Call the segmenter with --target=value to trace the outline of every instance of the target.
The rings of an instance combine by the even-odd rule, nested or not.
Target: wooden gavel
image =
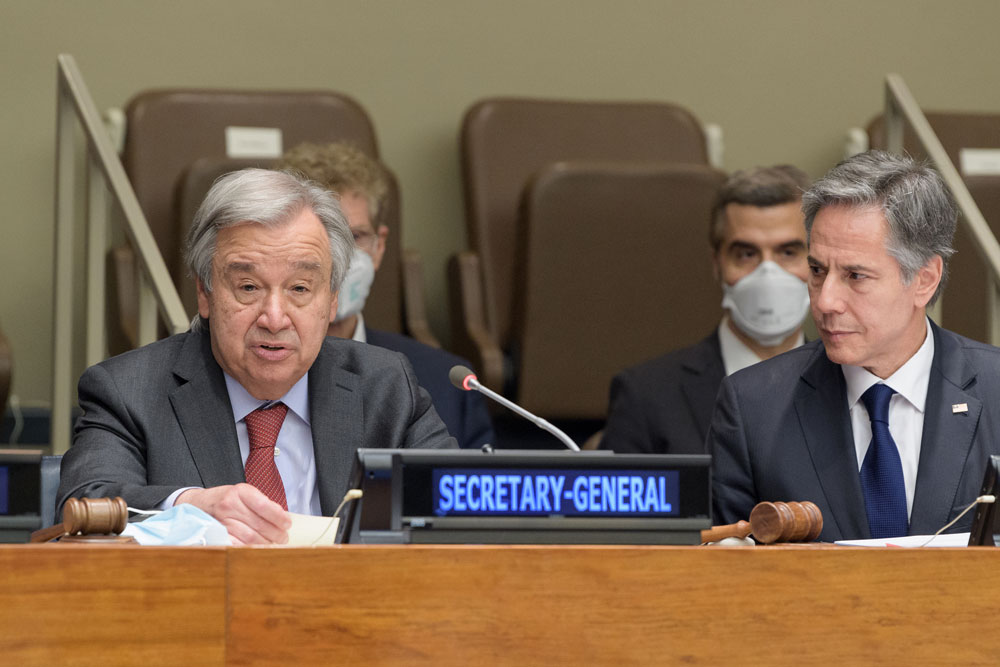
[[[66,536],[87,535],[119,535],[124,529],[128,520],[128,509],[125,500],[119,496],[115,498],[85,498],[81,499],[71,498],[66,501],[63,508],[63,523],[33,532],[30,539],[31,542],[46,542]],[[117,538],[123,541],[127,538]]]
[[[701,543],[714,542],[729,537],[746,538],[751,533],[756,541],[766,544],[778,542],[810,542],[817,539],[823,529],[823,520],[821,510],[815,504],[809,501],[800,502],[761,502],[754,507],[750,515],[750,520],[722,526],[716,526],[701,532]]]

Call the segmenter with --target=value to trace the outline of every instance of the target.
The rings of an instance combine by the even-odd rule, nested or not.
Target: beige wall
[[[1000,110],[996,29],[1000,22],[1000,4],[992,0],[937,2],[907,0],[822,2],[804,0],[704,1],[389,1],[172,0],[168,2],[128,0],[0,0],[0,201],[4,202],[0,249],[0,325],[10,338],[16,356],[14,391],[27,403],[48,401],[50,377],[55,56],[62,52],[74,54],[99,107],[121,106],[140,89],[169,86],[219,86],[265,88],[331,88],[351,94],[368,109],[376,125],[384,158],[399,174],[404,197],[405,243],[425,255],[432,322],[440,335],[446,335],[445,258],[465,246],[456,134],[463,110],[479,97],[501,94],[576,98],[669,100],[687,106],[701,119],[724,127],[728,170],[758,163],[794,162],[817,176],[839,159],[845,127],[865,123],[881,106],[883,73],[901,72],[925,109]]]

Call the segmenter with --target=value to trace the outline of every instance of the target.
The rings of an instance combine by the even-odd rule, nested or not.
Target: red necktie
[[[287,510],[285,490],[274,460],[274,453],[277,437],[287,412],[287,406],[280,402],[266,408],[260,408],[245,416],[250,446],[250,451],[245,464],[245,477],[247,482],[259,489],[271,499]]]

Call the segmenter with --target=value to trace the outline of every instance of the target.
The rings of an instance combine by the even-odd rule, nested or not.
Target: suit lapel
[[[173,370],[180,383],[168,396],[191,455],[206,488],[245,481],[234,420],[223,375],[212,354],[208,333],[189,333]]]
[[[364,446],[364,413],[358,375],[344,369],[337,361],[338,352],[335,346],[325,343],[316,361],[310,369],[309,380],[310,416],[321,508],[324,515],[330,515],[335,510],[347,488],[355,450]]]
[[[911,517],[910,534],[931,534],[946,523],[955,503],[962,500],[956,497],[959,483],[977,430],[982,408],[982,402],[968,390],[976,378],[975,370],[968,365],[958,343],[932,323],[932,330],[935,337],[935,352],[928,385],[919,463]],[[952,406],[966,405],[967,410],[954,412]]]
[[[693,414],[702,439],[706,438],[720,384],[725,376],[717,330],[697,345],[697,353],[683,363],[685,373],[681,381],[681,389],[689,408]]]
[[[840,535],[869,535],[869,531],[859,477],[849,413],[846,403],[846,385],[839,366],[829,361],[822,346],[818,344],[814,357],[803,374],[794,401],[802,432],[816,473],[832,516],[823,519],[835,523]]]

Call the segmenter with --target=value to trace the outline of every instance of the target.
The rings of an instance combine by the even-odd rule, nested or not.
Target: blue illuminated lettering
[[[646,480],[646,490],[645,495],[647,511],[654,512],[660,512],[659,508],[660,504],[655,482],[655,478],[649,476]]]
[[[466,511],[468,508],[466,502],[466,482],[467,476],[463,474],[455,475],[455,500],[454,507],[456,511]]]
[[[630,485],[630,512],[645,511],[645,509],[642,505],[643,501],[642,492],[642,479],[638,477],[629,477]]]
[[[617,497],[615,493],[614,479],[606,476],[601,478],[601,507],[602,511],[617,511]]]
[[[553,493],[553,497],[554,501],[553,506],[553,511],[560,512],[561,510],[562,490],[565,483],[565,476],[549,476],[548,481]]]
[[[513,509],[517,509],[519,503],[518,501],[519,497],[518,490],[521,486],[523,479],[521,475],[508,475],[506,478],[510,486],[509,490],[510,500],[510,504]]]
[[[495,509],[494,497],[493,497],[495,482],[494,476],[490,475],[483,475],[481,478],[481,501],[480,505],[482,510],[487,511],[494,511]]]
[[[439,509],[446,512],[452,509],[454,505],[453,488],[453,480],[451,475],[442,475],[439,481],[439,493],[441,498],[439,504]]]
[[[534,486],[528,478],[522,486],[521,501],[521,511],[529,511],[533,512],[537,510],[536,502],[534,492]]]
[[[579,476],[574,479],[572,490],[573,492],[573,499],[574,507],[577,512],[583,512],[587,510],[586,497],[586,486],[587,482],[585,476]]]
[[[478,511],[481,505],[480,482],[480,476],[476,475],[470,475],[467,484],[467,502],[468,506],[471,511]]]
[[[534,478],[536,487],[535,491],[537,507],[538,511],[551,511],[551,506],[548,495],[549,491],[549,482],[547,477],[540,475]]]
[[[598,471],[592,474],[582,471],[566,474],[551,474],[542,470],[518,472],[481,469],[459,472],[455,470],[437,473],[436,504],[435,512],[440,515],[461,513],[568,514],[578,513],[625,514],[673,514],[670,492],[676,500],[677,490],[671,485],[676,476],[658,474]]]
[[[513,479],[513,476],[498,475],[497,480],[496,507],[497,511],[509,511],[509,507],[507,495],[509,490],[507,486],[504,482]]]

